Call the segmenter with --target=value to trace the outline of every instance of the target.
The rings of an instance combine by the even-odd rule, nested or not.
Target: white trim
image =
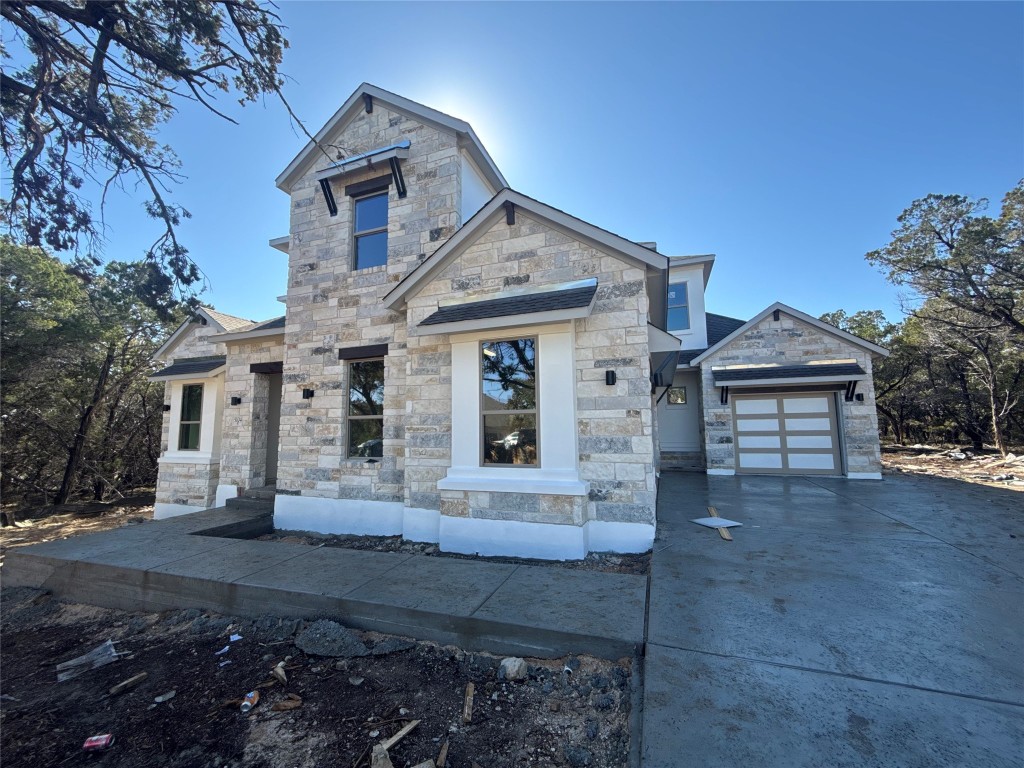
[[[402,534],[403,538],[410,541],[432,543],[439,543],[440,512],[436,510],[413,508],[405,507],[403,513]]]
[[[508,201],[516,205],[516,217],[525,213],[527,218],[537,218],[541,223],[603,251],[614,253],[632,263],[660,270],[667,269],[668,257],[588,223],[513,190],[507,188],[500,191],[460,229],[440,246],[430,257],[410,273],[383,298],[382,302],[387,309],[400,308],[411,295],[434,278],[445,265],[468,248],[495,223],[505,216],[504,205]]]
[[[390,536],[403,534],[404,508],[403,502],[385,502],[368,500],[334,499],[320,497],[277,494],[275,498],[274,521],[276,528],[288,530],[303,530],[321,533]]]
[[[226,369],[226,362],[218,367],[206,372],[196,373],[196,372],[164,376],[159,375],[159,372],[148,377],[148,380],[156,382],[195,381],[201,383],[206,380],[211,379],[222,374]]]
[[[226,484],[222,485],[218,485],[216,489],[215,500],[215,507],[222,507],[226,505],[226,501],[231,498],[236,498],[239,494],[239,490],[238,486],[230,484]]]
[[[594,520],[587,523],[584,528],[588,552],[610,552],[636,554],[647,552],[652,548],[655,536],[655,526],[651,524],[600,521]]]
[[[856,472],[854,473],[847,473],[846,478],[852,480],[883,480],[881,473],[877,472]]]
[[[663,330],[652,324],[647,323],[649,353],[676,352],[680,351],[681,345],[680,339],[673,334]]]
[[[576,470],[552,470],[525,468],[480,467],[465,466],[450,468],[446,477],[436,482],[439,490],[487,491],[530,494],[564,495],[569,496],[586,496],[589,492],[589,482],[580,481]],[[542,445],[545,438],[542,433]]]
[[[722,476],[731,476],[735,475],[735,469],[725,469],[709,468],[705,471],[707,475]]]
[[[290,245],[290,236],[288,235],[272,238],[268,241],[270,246],[275,249],[287,254],[289,253]]]
[[[212,466],[219,465],[220,461],[219,456],[213,456],[210,452],[198,451],[168,451],[158,458],[158,464],[190,464],[200,466]]]
[[[683,268],[698,265],[702,266],[704,288],[706,288],[709,281],[710,275],[716,259],[716,254],[703,254],[705,255],[683,256],[673,256],[669,257],[669,273],[674,268]]]
[[[844,331],[786,305],[779,302],[775,302],[735,331],[690,361],[691,365],[697,365],[731,343],[731,342],[756,326],[775,311],[783,312],[795,319],[799,320],[848,343],[866,350],[873,354],[886,357],[890,354],[888,350]]]
[[[288,193],[310,161],[323,155],[320,147],[331,135],[340,130],[364,108],[363,94],[371,96],[375,105],[379,103],[430,125],[454,132],[478,165],[485,173],[490,183],[496,188],[506,187],[507,183],[475,133],[468,123],[400,96],[364,82],[356,90],[279,175],[275,181],[277,187]]]
[[[157,502],[154,506],[154,520],[160,520],[197,512],[205,511],[207,507],[194,506],[161,502]]]

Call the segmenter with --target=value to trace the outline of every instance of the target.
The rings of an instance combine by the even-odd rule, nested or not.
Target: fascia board
[[[183,322],[154,353],[152,359],[159,360],[163,360],[178,343],[193,322],[195,318],[190,318]]]
[[[284,335],[285,331],[283,328],[275,328],[250,331],[244,331],[232,333],[217,334],[210,337],[213,340],[225,343],[249,340],[250,339]]]
[[[836,383],[855,381],[865,381],[869,378],[865,373],[855,375],[829,375],[813,377],[799,377],[729,380],[723,380],[715,379],[714,386],[719,387],[727,387],[731,389],[738,389],[751,386],[784,386],[805,384]]]
[[[517,315],[511,315],[422,326],[417,326],[413,335],[420,336],[443,334],[454,334],[522,327],[566,322],[571,320],[585,318],[591,314],[594,302],[593,298],[589,306]]]
[[[691,360],[691,365],[698,365],[705,360],[757,325],[776,310],[783,312],[837,338],[864,349],[876,355],[884,357],[889,356],[889,351],[879,346],[841,330],[779,302],[775,302],[738,329],[704,352]]]
[[[269,240],[269,246],[282,252],[288,255],[290,248],[290,236],[289,235],[273,238]]]
[[[189,373],[166,376],[161,376],[157,373],[146,377],[150,381],[158,382],[177,381],[187,381],[192,380],[199,381],[213,378],[223,373],[227,367],[225,362],[225,364],[209,371],[200,373]]]

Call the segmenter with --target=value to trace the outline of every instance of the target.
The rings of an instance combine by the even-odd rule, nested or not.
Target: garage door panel
[[[830,413],[829,400],[825,397],[806,397],[796,398],[788,397],[783,400],[784,413]]]
[[[776,398],[768,399],[746,399],[735,402],[736,414],[773,414],[778,413],[778,402]]]
[[[733,395],[733,406],[737,472],[780,474],[839,474],[842,470],[839,451],[838,426],[834,395],[788,393],[752,396]]]

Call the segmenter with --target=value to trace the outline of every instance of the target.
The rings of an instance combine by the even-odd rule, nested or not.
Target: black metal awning
[[[185,358],[174,360],[171,364],[160,371],[149,376],[150,379],[156,379],[192,375],[200,378],[209,373],[223,367],[226,363],[226,356],[205,356],[207,357]]]
[[[597,292],[597,284],[595,280],[589,285],[561,290],[543,291],[494,299],[455,304],[442,307],[419,323],[419,327],[430,326],[511,316],[584,308],[590,306]]]

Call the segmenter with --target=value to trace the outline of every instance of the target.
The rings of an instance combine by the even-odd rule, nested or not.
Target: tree
[[[957,311],[955,322],[988,329],[993,322],[1005,327],[1017,338],[1024,337],[1024,181],[1020,181],[1004,198],[1001,216],[997,220],[980,214],[989,206],[986,199],[973,200],[965,196],[931,194],[914,202],[898,218],[900,227],[892,232],[892,240],[883,248],[866,254],[867,261],[886,270],[890,281],[897,285],[907,286],[913,290],[914,314],[938,323],[947,322],[948,318],[933,311],[950,308]]]
[[[146,213],[161,222],[163,231],[146,253],[182,290],[198,281],[200,272],[175,232],[188,211],[168,199],[170,184],[181,179],[178,160],[172,149],[156,142],[158,128],[175,114],[180,99],[195,101],[222,118],[235,122],[216,105],[216,93],[234,92],[242,106],[270,92],[281,98],[282,77],[277,70],[286,44],[278,17],[269,5],[250,0],[6,0],[0,6],[5,28],[0,53],[3,58],[0,141],[11,171],[10,193],[3,205],[10,235],[23,244],[78,253],[83,245],[96,247],[102,228],[102,203],[110,189],[133,181],[147,189]],[[95,217],[89,199],[90,192],[100,193],[100,222]]]

